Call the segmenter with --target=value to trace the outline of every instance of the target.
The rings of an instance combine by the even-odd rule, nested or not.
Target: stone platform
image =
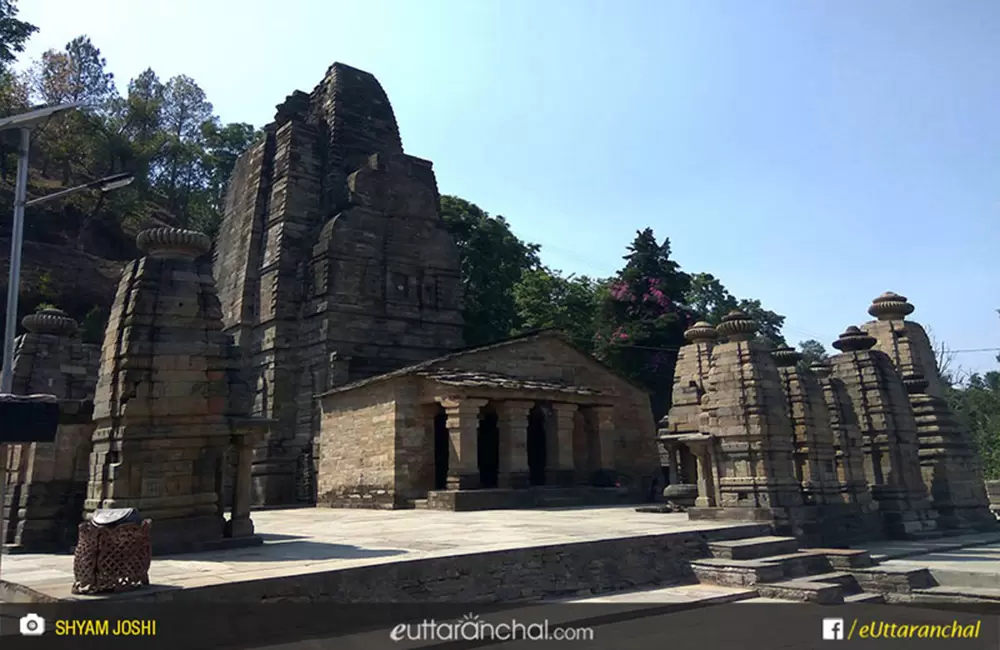
[[[465,512],[485,510],[578,507],[622,505],[637,502],[636,495],[625,488],[577,486],[569,487],[536,487],[524,489],[490,489],[429,491],[427,499],[415,504],[419,508]]]
[[[314,508],[263,511],[253,514],[257,532],[264,540],[263,546],[154,558],[150,572],[151,588],[110,597],[157,603],[163,601],[264,602],[290,599],[317,602],[496,602],[581,595],[693,581],[690,561],[707,555],[708,542],[769,534],[769,526],[750,523],[691,522],[685,514],[670,514],[652,518],[629,506],[541,510],[510,510],[499,512],[440,512],[424,510],[375,511]],[[12,602],[42,602],[95,599],[71,596],[72,555],[23,554],[4,557],[0,599]]]

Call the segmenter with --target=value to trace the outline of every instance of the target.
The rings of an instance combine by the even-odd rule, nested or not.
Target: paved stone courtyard
[[[154,558],[149,576],[154,585],[188,588],[263,578],[305,574],[343,568],[421,558],[465,554],[527,547],[729,527],[717,522],[690,522],[684,514],[651,514],[635,512],[634,507],[599,507],[574,509],[469,512],[464,513],[417,510],[382,511],[309,508],[259,511],[253,514],[256,528],[265,541],[263,546]],[[3,579],[57,597],[67,597],[73,579],[71,555],[24,554],[3,557]]]

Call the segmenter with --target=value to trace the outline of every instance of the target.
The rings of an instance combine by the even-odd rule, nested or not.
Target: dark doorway
[[[478,465],[480,476],[480,487],[487,489],[496,488],[498,484],[499,464],[499,433],[497,412],[490,408],[486,408],[479,422],[477,447],[478,457]]]
[[[547,460],[546,429],[546,421],[545,414],[542,408],[536,405],[530,412],[527,433],[527,455],[529,471],[530,485],[544,485]]]
[[[439,405],[434,418],[434,490],[443,490],[447,488],[447,480],[450,452],[450,436],[447,424],[447,415],[445,409]]]

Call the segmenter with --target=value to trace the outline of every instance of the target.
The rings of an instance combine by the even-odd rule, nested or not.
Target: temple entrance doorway
[[[443,490],[447,488],[447,481],[450,453],[450,436],[447,424],[447,415],[445,409],[439,404],[434,417],[434,490]]]
[[[480,487],[487,489],[498,487],[499,463],[499,438],[498,415],[492,407],[487,406],[483,411],[479,422],[478,433],[478,465],[480,477]]]
[[[538,404],[530,410],[527,433],[527,455],[530,485],[535,486],[544,485],[547,461],[546,428],[546,419],[544,411]]]

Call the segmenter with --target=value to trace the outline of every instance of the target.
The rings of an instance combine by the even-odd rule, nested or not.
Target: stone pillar
[[[701,433],[711,437],[715,463],[699,462],[699,478],[704,475],[703,467],[714,465],[718,478],[718,511],[709,512],[696,508],[688,513],[693,518],[734,518],[772,521],[778,534],[804,535],[807,514],[804,509],[801,488],[793,470],[794,434],[786,409],[781,379],[769,350],[754,341],[757,324],[743,312],[733,311],[723,319],[716,331],[728,340],[713,347],[702,401],[699,427]]]
[[[527,450],[527,432],[529,413],[534,403],[529,401],[512,401],[500,401],[498,409],[498,422],[501,452],[499,478],[499,487],[516,489],[527,488],[529,484],[529,472]]]
[[[575,471],[573,453],[573,437],[575,426],[575,416],[578,410],[578,405],[565,403],[553,403],[552,408],[552,416],[550,424],[554,428],[553,435],[548,437],[555,442],[550,451],[554,456],[549,461],[547,471],[546,484],[566,486],[574,484]]]
[[[838,480],[835,464],[835,451],[832,432],[821,388],[812,374],[798,367],[803,355],[789,347],[779,347],[772,352],[782,383],[786,400],[786,411],[793,428],[795,449],[794,462],[796,476],[800,483],[805,503],[818,505],[843,503],[843,489]]]
[[[253,451],[260,438],[264,436],[268,427],[274,421],[264,420],[244,420],[231,423],[233,432],[230,443],[233,447],[236,458],[235,463],[235,473],[232,480],[231,513],[225,527],[225,536],[231,538],[250,538],[254,536],[254,525],[250,516],[252,501],[252,471]]]
[[[590,409],[594,416],[593,422],[596,429],[599,453],[598,464],[599,470],[593,480],[594,485],[601,487],[615,486],[617,479],[617,465],[616,461],[617,445],[617,439],[615,427],[614,406],[597,406]]]
[[[928,488],[933,506],[938,513],[938,525],[947,528],[963,528],[992,529],[997,527],[997,521],[990,511],[978,452],[970,434],[954,416],[945,398],[945,389],[929,337],[921,324],[906,319],[915,309],[906,297],[888,291],[874,299],[867,312],[877,319],[861,327],[876,340],[876,348],[887,354],[906,383],[910,402],[916,418],[923,481]]]
[[[833,375],[842,382],[862,435],[866,475],[874,500],[878,503],[887,535],[897,538],[907,538],[935,529],[935,518],[920,471],[916,425],[903,382],[891,360],[885,353],[872,349],[876,340],[852,325],[832,345],[842,353],[829,359]]]
[[[998,527],[998,521],[990,509],[989,500],[976,447],[953,414],[945,400],[928,393],[929,385],[925,378],[918,375],[909,375],[904,380],[915,416],[922,476],[929,489],[932,503],[938,514],[938,527],[955,529],[972,528],[992,531]]]
[[[703,440],[692,440],[688,442],[688,448],[697,460],[697,481],[698,495],[695,501],[695,508],[715,508],[718,504],[717,498],[718,490],[713,470],[714,462],[711,447],[711,439],[706,436]]]
[[[447,482],[447,489],[452,490],[475,489],[480,488],[480,477],[478,465],[478,429],[480,422],[480,410],[489,400],[461,398],[441,402],[447,413],[447,422],[451,443]]]
[[[233,544],[226,539],[218,486],[223,482],[224,456],[233,435],[230,419],[233,414],[230,382],[238,362],[228,336],[222,331],[221,312],[208,262],[204,257],[212,245],[208,237],[200,233],[170,228],[141,231],[136,244],[147,255],[124,268],[104,340],[94,416],[96,424],[90,461],[90,474],[85,510],[88,516],[96,509],[133,507],[152,520],[153,550],[157,554],[191,551]]]

